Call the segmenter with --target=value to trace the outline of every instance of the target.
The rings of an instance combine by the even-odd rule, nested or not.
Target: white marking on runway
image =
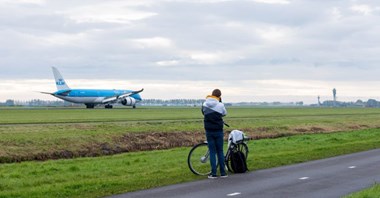
[[[347,168],[352,169],[356,168],[356,166],[355,166],[351,166]]]
[[[234,196],[242,194],[239,192],[234,192],[236,193],[227,194],[227,196]]]
[[[301,180],[305,180],[310,178],[308,177],[303,177],[299,178]]]

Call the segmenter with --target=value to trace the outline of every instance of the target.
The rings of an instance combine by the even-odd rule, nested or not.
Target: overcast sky
[[[177,98],[203,98],[215,88],[221,88],[225,102],[250,101],[303,101],[307,103],[316,103],[318,94],[324,100],[332,99],[332,89],[336,87],[338,100],[353,101],[357,99],[374,98],[380,100],[380,1],[376,0],[198,0],[80,0],[0,0],[0,102],[8,99],[27,100],[33,98],[55,100],[52,96],[40,94],[34,91],[43,91],[52,92],[56,90],[51,67],[56,65],[71,88],[145,89],[141,97],[166,99]]]

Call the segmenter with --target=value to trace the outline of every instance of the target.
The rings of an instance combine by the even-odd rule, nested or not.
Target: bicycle
[[[199,175],[208,175],[211,173],[209,161],[209,154],[210,154],[207,141],[204,141],[204,142],[197,144],[193,146],[189,153],[188,158],[188,165],[190,169],[194,174]],[[231,162],[231,153],[236,151],[240,151],[244,153],[245,154],[245,158],[247,159],[249,150],[247,145],[244,140],[248,140],[248,138],[244,136],[241,140],[235,141],[229,137],[229,138],[227,146],[227,151],[225,155],[225,161],[226,169],[230,172],[234,172],[232,171]]]

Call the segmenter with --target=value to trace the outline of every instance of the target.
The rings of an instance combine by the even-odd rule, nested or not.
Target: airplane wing
[[[45,94],[54,95],[54,93],[46,92],[40,92],[39,90],[39,93]]]
[[[134,91],[124,94],[115,96],[107,98],[105,98],[102,102],[103,104],[117,102],[115,101],[120,100],[126,97],[128,97],[135,94],[142,92],[145,89],[140,89],[142,90]]]

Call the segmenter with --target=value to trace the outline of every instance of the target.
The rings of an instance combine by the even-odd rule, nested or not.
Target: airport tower
[[[336,102],[336,89],[334,87],[333,92],[333,101]]]

